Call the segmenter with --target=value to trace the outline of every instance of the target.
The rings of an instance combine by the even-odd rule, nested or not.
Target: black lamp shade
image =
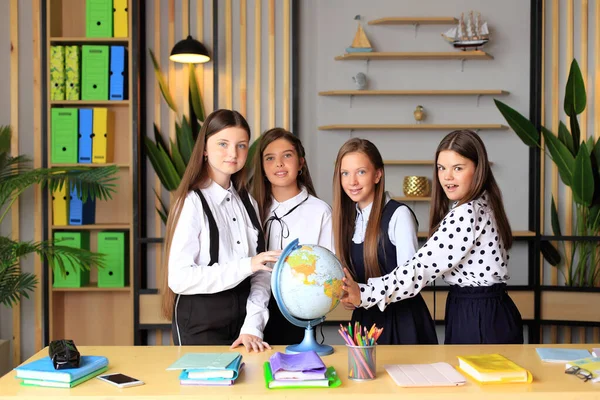
[[[207,49],[202,43],[194,39],[189,34],[186,39],[182,40],[175,44],[170,54],[170,60],[181,63],[205,63],[211,60]]]

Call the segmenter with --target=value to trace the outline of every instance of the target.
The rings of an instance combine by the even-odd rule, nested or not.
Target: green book
[[[109,366],[105,366],[97,370],[74,381],[70,382],[62,382],[46,380],[30,379],[24,379],[21,381],[21,385],[26,386],[50,387],[61,388],[71,388],[76,386],[82,383],[99,375],[107,370]]]
[[[328,367],[325,374],[326,379],[313,380],[281,381],[276,381],[273,377],[270,364],[268,361],[263,364],[265,382],[267,389],[274,389],[297,388],[321,388],[325,387],[334,388],[341,386],[341,381],[333,366]]]

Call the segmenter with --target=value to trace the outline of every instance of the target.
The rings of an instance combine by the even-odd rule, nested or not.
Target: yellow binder
[[[52,192],[53,206],[53,225],[62,226],[68,225],[68,216],[69,194],[67,190],[67,185],[62,185],[64,186],[60,189]]]
[[[113,157],[114,147],[113,143],[112,114],[107,108],[93,108],[93,131],[92,154],[92,163],[100,164],[113,162]]]
[[[128,0],[113,0],[113,8],[114,12],[113,17],[113,25],[114,37],[128,37]]]

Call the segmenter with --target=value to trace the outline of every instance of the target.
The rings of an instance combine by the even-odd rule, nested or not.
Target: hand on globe
[[[282,251],[280,250],[275,251],[269,251],[263,252],[251,258],[251,269],[253,273],[261,270],[272,271],[272,267],[265,265],[268,263],[276,263]]]
[[[344,272],[345,276],[343,279],[344,286],[343,284],[342,288],[346,293],[346,295],[342,297],[341,301],[345,304],[343,305],[349,304],[358,307],[361,302],[360,289],[358,285],[354,280],[348,269],[344,267]]]
[[[248,352],[253,350],[257,352],[261,351],[261,352],[271,348],[269,344],[262,339],[256,336],[249,334],[241,334],[231,346],[230,349],[233,349],[237,347],[242,344]]]

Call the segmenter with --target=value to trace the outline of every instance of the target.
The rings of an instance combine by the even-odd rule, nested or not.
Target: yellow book
[[[52,192],[53,212],[53,224],[59,226],[64,226],[68,225],[68,215],[69,195],[67,192],[67,185],[63,185],[61,189]]]
[[[503,356],[499,354],[480,354],[482,355],[464,356],[458,356],[459,364],[459,369],[467,374],[480,383],[509,383],[526,382],[528,383],[532,381],[532,377],[531,373]]]
[[[113,23],[114,37],[128,37],[128,7],[127,0],[113,0],[113,11],[114,9],[113,18]]]
[[[93,108],[93,129],[92,152],[92,163],[97,164],[109,163],[113,162],[114,145],[113,142],[114,137],[112,123],[112,112],[105,108]]]

